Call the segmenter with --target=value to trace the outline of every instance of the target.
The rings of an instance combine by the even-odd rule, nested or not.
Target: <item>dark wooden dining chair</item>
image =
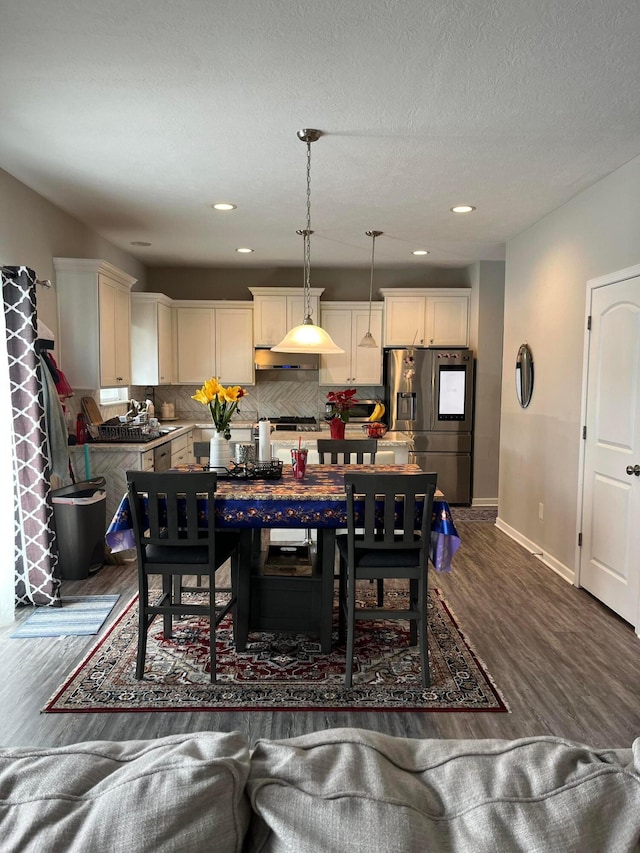
[[[216,681],[216,629],[226,614],[235,610],[236,602],[235,594],[239,560],[239,534],[232,531],[216,531],[213,507],[218,475],[210,472],[154,472],[126,471],[128,492],[137,552],[139,599],[139,622],[136,676],[138,680],[143,678],[149,627],[157,615],[163,615],[165,639],[172,636],[173,618],[192,615],[208,618],[210,633],[210,667],[211,681]],[[216,587],[216,571],[231,557],[232,589]],[[185,592],[197,592],[206,597],[204,604],[182,599]],[[185,578],[197,575],[207,580],[208,587],[187,582]],[[157,574],[162,580],[161,590],[150,588],[149,577]],[[231,593],[228,601],[220,605],[216,603],[216,592]],[[204,518],[202,502],[205,498],[208,502],[208,519]]]
[[[193,441],[193,452],[196,462],[200,464],[207,464],[210,456],[210,443],[207,441]]]
[[[320,464],[364,464],[364,458],[368,453],[369,457],[368,464],[375,464],[377,448],[377,439],[318,439],[317,444]],[[377,580],[377,594],[378,606],[382,607],[384,599],[384,580]]]
[[[428,687],[430,682],[427,634],[427,582],[432,510],[437,478],[436,473],[406,474],[384,473],[345,473],[348,522],[347,533],[337,537],[341,573],[339,627],[340,640],[344,641],[344,627],[346,621],[346,653],[345,686],[352,686],[355,623],[364,620],[410,620],[410,645],[419,644],[422,667],[422,685]],[[409,599],[407,608],[356,607],[356,581],[382,579],[409,579]],[[422,516],[419,533],[413,529],[418,501],[422,501]],[[356,497],[364,512],[362,517],[355,518]],[[399,501],[402,512],[397,512]]]
[[[377,439],[317,439],[317,447],[320,464],[364,464],[364,458],[367,454],[370,459],[370,464],[374,464],[377,450]]]

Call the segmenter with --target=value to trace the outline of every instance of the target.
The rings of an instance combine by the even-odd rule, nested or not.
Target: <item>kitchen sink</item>
[[[180,427],[176,426],[164,426],[159,428],[159,431],[161,435],[166,435],[178,429],[180,429]]]

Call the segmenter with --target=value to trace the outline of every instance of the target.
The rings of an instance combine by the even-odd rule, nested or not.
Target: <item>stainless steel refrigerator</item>
[[[403,349],[390,349],[385,352],[385,400],[387,407],[389,430],[401,434],[412,442],[412,449],[409,454],[409,461],[417,464],[425,471],[435,471],[438,475],[438,488],[444,493],[448,503],[471,504],[474,357],[472,350],[451,348],[407,348]]]

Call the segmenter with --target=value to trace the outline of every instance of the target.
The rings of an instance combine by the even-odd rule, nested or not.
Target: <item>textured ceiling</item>
[[[305,225],[305,146],[295,137],[298,128],[318,128],[326,134],[312,146],[312,265],[367,266],[372,248],[367,228],[385,232],[376,242],[376,264],[462,266],[477,260],[502,259],[506,240],[640,153],[640,2],[634,0],[251,0],[9,0],[2,4],[0,31],[0,167],[149,265],[282,266],[302,263],[302,239],[294,232]],[[467,217],[449,213],[451,205],[468,201],[478,209]],[[219,214],[209,206],[219,200],[239,205],[233,213]],[[410,255],[416,247],[431,251],[425,259]],[[239,245],[254,248],[252,255],[237,255]],[[131,241],[149,241],[152,247],[132,248]]]

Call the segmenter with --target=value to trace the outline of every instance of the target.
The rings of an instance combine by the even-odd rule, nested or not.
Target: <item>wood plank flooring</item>
[[[0,629],[0,705],[3,709],[0,746],[53,746],[85,740],[154,738],[176,733],[206,730],[243,731],[253,743],[259,737],[282,738],[333,727],[355,726],[401,736],[446,738],[517,737],[540,734],[558,735],[598,747],[628,747],[640,733],[640,641],[630,626],[582,590],[570,586],[489,522],[457,521],[462,544],[454,559],[454,571],[449,575],[431,572],[429,584],[441,588],[468,639],[504,694],[511,708],[511,714],[426,712],[360,713],[326,712],[164,713],[42,714],[40,710],[67,673],[79,663],[96,637],[77,637],[17,640],[8,638],[14,626]],[[107,625],[120,613],[136,591],[135,562],[105,568],[85,581],[64,582],[63,595],[119,592],[121,597]],[[21,607],[18,617],[25,618],[30,610]]]

